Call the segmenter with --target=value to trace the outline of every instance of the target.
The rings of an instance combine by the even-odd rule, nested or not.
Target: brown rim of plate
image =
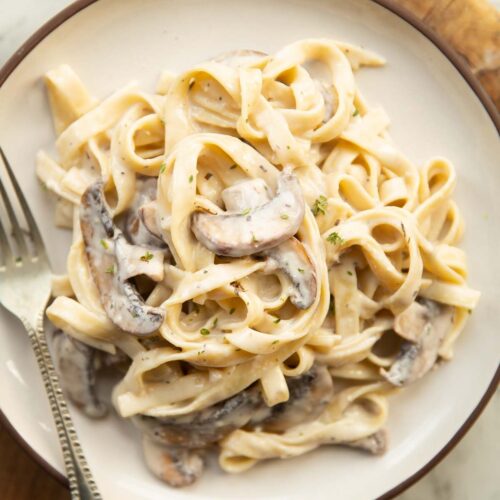
[[[463,58],[444,40],[413,14],[398,4],[396,0],[371,0],[403,20],[422,34],[434,44],[453,65],[472,89],[484,107],[496,128],[500,133],[500,116],[494,104]],[[376,500],[387,500],[395,497],[411,486],[425,475],[433,468],[457,445],[480,415],[493,395],[500,381],[500,365],[485,393],[470,415],[448,442],[430,461],[409,477],[382,495]],[[0,88],[10,75],[28,54],[47,36],[71,17],[99,0],[77,0],[49,20],[24,42],[20,48],[10,57],[0,70]],[[23,449],[41,466],[63,485],[68,487],[68,479],[37,453],[24,439],[18,432],[0,409],[0,422],[8,431]]]

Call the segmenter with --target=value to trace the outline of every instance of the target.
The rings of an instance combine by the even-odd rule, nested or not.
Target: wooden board
[[[500,12],[488,0],[398,0],[397,3],[411,11],[429,27],[452,46],[466,61],[492,99],[496,107],[500,112]]]
[[[395,2],[408,9],[451,45],[467,62],[495,103],[496,107],[500,110],[500,13],[486,0],[396,0]],[[0,467],[0,491],[2,500],[66,500],[70,498],[68,491],[36,464],[8,433],[6,429],[0,426],[0,450],[2,467]]]

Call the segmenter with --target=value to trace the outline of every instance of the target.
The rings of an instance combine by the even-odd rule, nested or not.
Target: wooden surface
[[[477,76],[500,111],[500,13],[485,0],[398,0],[399,4],[411,11],[455,48],[467,62]],[[0,426],[0,450],[2,467],[0,467],[0,499],[5,500],[69,500],[69,492],[36,464],[8,433],[4,428]]]

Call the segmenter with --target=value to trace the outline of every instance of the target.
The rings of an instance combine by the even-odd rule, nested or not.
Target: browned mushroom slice
[[[293,291],[290,295],[290,300],[298,309],[306,309],[311,306],[315,299],[317,291],[316,273],[309,257],[303,245],[296,238],[292,237],[278,246],[261,253],[266,256],[271,265],[274,265],[285,273],[291,281],[293,287]]]
[[[382,370],[382,375],[392,384],[398,386],[405,386],[424,376],[432,367],[437,360],[439,348],[452,324],[453,318],[453,307],[442,305],[432,300],[420,299],[419,303],[425,310],[415,307],[410,308],[403,312],[404,318],[397,321],[399,334],[405,338],[413,338],[415,342],[404,342],[399,355],[388,371]]]
[[[320,415],[331,400],[333,396],[333,387],[332,378],[327,368],[323,366],[314,365],[308,372],[298,377],[288,378],[288,385],[290,396],[287,402],[281,403],[272,407],[270,417],[266,419],[262,422],[263,427],[269,431],[283,431],[293,426],[309,421],[313,420]]]
[[[264,405],[258,387],[255,385],[224,401],[200,411],[178,417],[166,418],[158,418],[141,415],[134,418],[134,423],[152,439],[163,445],[196,449],[206,447],[218,441],[234,430],[247,424],[252,418],[257,410]],[[266,416],[270,414],[267,406],[265,406]]]
[[[162,238],[156,222],[156,202],[157,178],[148,178],[144,180],[138,180],[137,185],[137,193],[133,203],[126,216],[125,223],[125,233],[128,238],[133,244],[155,248],[160,248],[168,252],[168,247]]]
[[[198,412],[171,418],[158,418],[142,415],[135,417],[134,422],[150,439],[164,445],[194,449],[204,448],[220,440],[234,430],[246,426],[263,425],[267,430],[280,431],[302,422],[313,419],[321,413],[333,395],[331,376],[325,367],[313,366],[310,371],[297,377],[289,377],[287,380],[290,396],[288,401],[269,408],[265,402],[257,384],[226,400]]]
[[[267,257],[270,267],[277,267],[286,274],[292,283],[293,289],[290,299],[295,306],[301,309],[305,309],[311,306],[315,299],[317,291],[316,273],[304,246],[296,238],[292,237],[277,246],[265,251],[260,254]],[[261,179],[255,179],[237,184],[226,189],[222,193],[222,198],[228,210],[235,211],[240,211],[245,207],[255,208],[269,201],[270,197],[268,185]]]
[[[204,463],[200,454],[195,451],[186,449],[164,446],[144,435],[143,442],[143,450],[146,463],[152,472],[160,479],[166,482],[171,486],[176,487],[180,487],[187,486],[194,483],[202,474],[204,467]]]
[[[90,186],[83,195],[80,210],[80,222],[87,257],[93,278],[99,291],[101,302],[108,316],[118,327],[127,332],[138,335],[149,335],[158,329],[164,320],[164,311],[158,308],[154,308],[146,305],[132,283],[123,278],[131,276],[131,262],[124,258],[128,250],[138,255],[142,255],[136,263],[135,272],[139,272],[139,265],[146,274],[151,269],[158,268],[158,260],[162,258],[160,251],[155,255],[147,249],[137,251],[140,247],[127,244],[123,235],[119,229],[115,227],[108,210],[104,196],[102,183],[98,182]]]
[[[291,237],[297,232],[304,216],[304,201],[298,179],[291,172],[282,172],[278,179],[278,187],[276,195],[272,200],[255,208],[247,207],[238,213],[228,213],[216,215],[200,212],[195,212],[192,217],[192,229],[199,242],[216,254],[225,256],[238,257],[255,254],[274,247]]]
[[[53,346],[55,361],[60,375],[62,385],[67,393],[70,400],[88,416],[92,418],[103,418],[107,413],[108,409],[106,405],[98,399],[96,392],[96,371],[99,365],[99,361],[97,357],[97,351],[59,331],[54,333],[53,342]]]

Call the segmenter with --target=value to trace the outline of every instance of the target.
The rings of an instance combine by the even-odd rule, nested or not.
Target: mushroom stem
[[[254,385],[226,400],[200,411],[174,418],[158,418],[142,415],[135,417],[134,422],[150,439],[165,446],[200,449],[217,442],[234,430],[246,426],[261,425],[265,428],[274,431],[282,431],[299,423],[313,419],[321,413],[333,395],[332,379],[326,367],[315,365],[305,374],[287,379],[290,396],[288,401],[269,407],[265,402],[258,386]]]

